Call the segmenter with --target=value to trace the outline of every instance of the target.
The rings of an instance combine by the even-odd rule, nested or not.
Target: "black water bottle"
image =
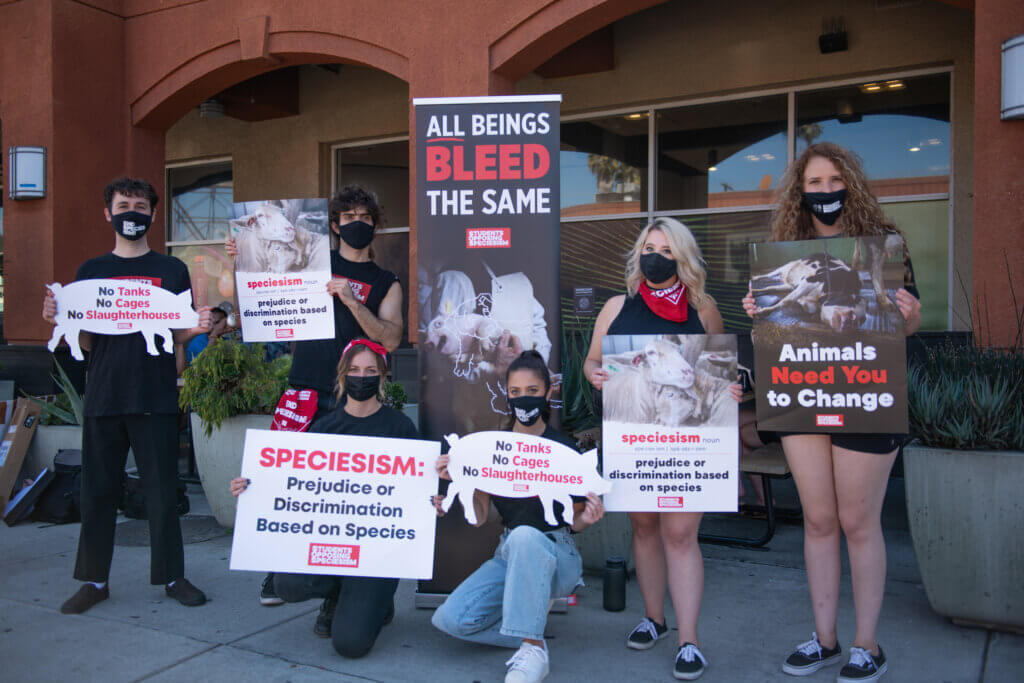
[[[604,569],[603,584],[603,606],[606,611],[616,612],[624,610],[626,605],[626,570],[624,557],[612,556],[606,559],[606,565]]]

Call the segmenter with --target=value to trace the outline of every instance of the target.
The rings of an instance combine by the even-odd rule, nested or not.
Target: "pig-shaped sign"
[[[582,454],[559,442],[533,435],[503,431],[483,431],[460,437],[453,433],[444,437],[450,445],[448,471],[453,482],[441,507],[447,513],[457,496],[462,503],[466,519],[471,524],[477,524],[477,519],[472,501],[476,489],[501,497],[522,498],[539,497],[543,507],[546,523],[557,526],[553,503],[557,501],[563,505],[562,518],[568,525],[573,523],[572,495],[583,496],[590,492],[601,494],[611,490],[611,483],[603,479],[597,471],[597,450],[593,449]]]
[[[75,359],[83,360],[84,356],[79,344],[79,333],[83,331],[111,335],[143,333],[149,355],[159,355],[154,336],[162,336],[164,352],[173,353],[172,329],[187,329],[198,325],[199,315],[192,307],[191,289],[176,295],[170,291],[147,283],[120,279],[88,279],[73,282],[65,286],[55,282],[47,286],[55,298],[57,307],[56,326],[47,347],[53,352],[63,335]]]

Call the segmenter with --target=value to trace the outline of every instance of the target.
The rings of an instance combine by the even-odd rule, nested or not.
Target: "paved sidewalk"
[[[212,598],[203,608],[185,608],[166,598],[161,587],[148,586],[149,547],[137,544],[141,524],[132,520],[121,524],[111,580],[111,598],[80,617],[61,615],[58,606],[78,588],[71,577],[79,525],[52,526],[35,523],[0,528],[0,681],[292,681],[439,681],[468,683],[502,681],[508,651],[473,645],[446,637],[429,625],[430,612],[412,607],[415,582],[403,581],[396,600],[397,618],[383,631],[372,653],[361,660],[346,660],[335,654],[329,642],[311,634],[318,603],[262,608],[256,600],[262,575],[227,571],[231,537],[209,522],[201,492],[191,490],[194,513],[185,519],[187,576]],[[780,673],[781,659],[813,631],[804,573],[800,526],[782,526],[767,552],[705,545],[706,587],[700,625],[703,650],[711,664],[701,681],[734,683],[797,680]],[[890,661],[887,682],[1007,683],[1024,679],[1024,637],[957,627],[931,612],[918,576],[908,533],[900,525],[902,497],[890,494],[886,511],[889,575],[879,637]],[[627,611],[613,614],[601,610],[601,577],[589,576],[578,606],[550,618],[551,681],[672,681],[673,638],[644,653],[626,649],[623,639],[642,614],[636,582],[629,582]],[[841,602],[839,631],[846,650],[853,632],[853,613],[847,572]],[[834,681],[839,668],[829,668],[802,680],[810,682]],[[789,496],[783,486],[777,496]]]

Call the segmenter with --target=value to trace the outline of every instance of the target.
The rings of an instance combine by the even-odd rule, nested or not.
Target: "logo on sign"
[[[511,232],[510,228],[472,228],[466,230],[466,247],[470,249],[479,248],[509,248],[511,245]]]
[[[132,323],[128,322],[120,322],[118,323],[117,324],[117,329],[131,329],[132,327]]]
[[[311,543],[309,549],[308,566],[343,567],[358,567],[360,546],[356,545],[343,545]]]
[[[658,497],[657,502],[657,506],[660,508],[684,508],[683,497]]]
[[[835,426],[842,427],[844,424],[843,414],[816,414],[816,426]]]
[[[279,339],[286,339],[294,337],[294,330],[289,328],[290,329],[281,329],[275,330],[275,337]]]
[[[529,485],[525,484],[513,484],[513,491],[520,492],[529,492]]]

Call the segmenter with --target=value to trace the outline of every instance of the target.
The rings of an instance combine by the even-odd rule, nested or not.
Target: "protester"
[[[581,531],[599,520],[605,512],[601,498],[591,492],[585,497],[573,496],[574,520],[571,528],[562,521],[563,506],[555,501],[554,513],[559,523],[553,526],[546,522],[542,505],[538,498],[507,498],[476,490],[472,500],[479,526],[486,523],[492,502],[506,527],[494,556],[463,581],[434,613],[432,623],[442,631],[466,641],[519,649],[507,662],[506,683],[532,683],[544,679],[549,671],[549,655],[544,633],[550,600],[568,595],[580,582],[583,562],[568,531]],[[578,450],[576,444],[548,424],[552,388],[550,375],[543,357],[535,349],[523,353],[510,363],[505,377],[509,406],[513,415],[511,431],[542,436]],[[447,467],[450,456],[442,454],[436,465],[440,478],[451,480]],[[434,499],[440,515],[442,496]]]
[[[598,315],[584,369],[588,380],[599,390],[610,376],[602,367],[602,343],[605,335],[682,334],[714,334],[723,332],[723,321],[714,301],[705,291],[706,274],[699,248],[689,230],[680,222],[670,218],[657,218],[642,230],[627,257],[626,270],[626,294],[610,298]],[[697,538],[702,514],[698,512],[629,512],[633,532],[633,548],[639,585],[645,606],[645,616],[627,637],[627,647],[640,650],[648,649],[669,632],[664,613],[666,585],[670,591],[678,625],[678,648],[675,659],[674,677],[691,681],[701,675],[708,663],[698,646],[697,623],[703,591],[703,561]],[[739,398],[739,385],[733,385],[733,396]]]
[[[333,297],[335,330],[333,339],[295,341],[289,380],[291,389],[316,391],[317,411],[314,419],[327,413],[333,408],[334,372],[343,350],[352,339],[365,338],[378,342],[388,351],[394,351],[400,344],[403,332],[402,293],[397,276],[374,263],[371,243],[381,220],[381,208],[374,194],[356,185],[347,185],[329,201],[328,210],[332,240],[337,240],[337,248],[330,253],[332,278],[327,284],[327,290]],[[260,603],[267,606],[279,605],[283,602],[273,591],[273,575],[267,574],[261,587]],[[238,254],[236,241],[230,237],[226,242],[226,252],[233,260]]]
[[[223,337],[233,331],[228,325],[228,314],[224,307],[227,303],[225,302],[217,306],[211,308],[211,330],[207,333],[196,336],[188,345],[185,353],[187,364],[191,364],[194,359],[212,342]]]
[[[841,669],[838,682],[875,681],[887,671],[887,660],[875,637],[882,603],[886,570],[886,556],[881,524],[881,512],[887,481],[903,435],[883,434],[782,434],[782,445],[798,490],[804,517],[805,560],[816,629],[810,640],[799,645],[782,666],[786,673],[802,676],[839,662],[842,656],[836,629],[841,572],[840,531],[846,535],[853,587],[856,628],[848,664]],[[832,143],[819,143],[809,146],[788,168],[780,183],[780,200],[772,219],[771,236],[772,241],[899,234],[899,229],[886,217],[868,187],[868,180],[855,154]],[[905,320],[908,336],[921,326],[921,309],[909,259],[905,256],[905,286],[896,293],[896,303]],[[750,291],[742,302],[747,315],[754,316],[759,309]]]
[[[61,606],[62,613],[80,614],[109,597],[108,577],[112,560],[117,511],[127,453],[133,449],[144,492],[151,539],[151,584],[164,584],[167,595],[190,607],[203,604],[207,597],[184,577],[183,543],[177,511],[177,430],[178,416],[175,357],[171,353],[148,354],[142,334],[110,335],[80,332],[79,345],[89,352],[82,439],[81,530],[74,576],[85,584]],[[187,267],[178,259],[151,251],[146,236],[159,197],[150,183],[142,179],[121,177],[104,188],[105,218],[115,228],[114,251],[87,261],[79,267],[75,280],[110,278],[153,284],[178,294],[191,288]],[[211,329],[210,307],[199,308],[199,324],[196,328],[172,331],[175,344],[186,344],[194,337]],[[47,289],[42,314],[46,322],[55,323],[57,308],[53,294]]]
[[[394,613],[393,597],[398,585],[398,579],[388,578],[277,573],[273,575],[275,594],[287,602],[300,602],[315,598],[324,598],[314,626],[314,634],[323,637],[331,637],[334,648],[343,656],[351,658],[362,657],[370,651],[382,627],[392,620]],[[308,431],[314,433],[411,439],[421,438],[412,422],[402,413],[382,404],[383,382],[387,374],[386,348],[370,340],[356,338],[344,348],[337,370],[337,405],[314,421]],[[236,477],[230,484],[230,490],[237,497],[250,485],[258,486],[259,482]]]

